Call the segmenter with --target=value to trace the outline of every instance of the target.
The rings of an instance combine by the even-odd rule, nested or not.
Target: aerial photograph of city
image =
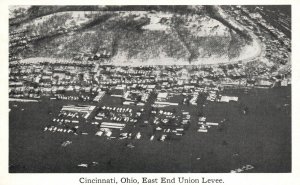
[[[72,6],[64,5],[10,5],[9,10],[9,147],[9,173],[291,173],[292,163],[291,116],[291,5],[113,5]]]

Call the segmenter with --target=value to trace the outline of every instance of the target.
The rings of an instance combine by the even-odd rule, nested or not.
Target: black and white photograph
[[[9,32],[8,53],[8,85],[9,123],[1,122],[8,125],[8,173],[199,173],[292,173],[292,97],[291,93],[292,79],[292,41],[291,36],[292,20],[290,4],[246,5],[202,5],[197,5],[19,5],[9,5],[8,28]]]

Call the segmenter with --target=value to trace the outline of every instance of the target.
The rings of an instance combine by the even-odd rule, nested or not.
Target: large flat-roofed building
[[[102,122],[100,126],[100,128],[104,128],[117,129],[123,129],[125,126],[125,124],[121,123],[105,122]]]
[[[95,97],[93,101],[98,102],[102,99],[105,94],[105,91],[100,91],[96,97]]]
[[[66,105],[68,106],[63,106],[61,110],[61,111],[76,112],[82,113],[85,114],[84,117],[86,119],[90,116],[91,112],[95,109],[96,106],[90,105],[76,105],[78,106],[72,105]]]

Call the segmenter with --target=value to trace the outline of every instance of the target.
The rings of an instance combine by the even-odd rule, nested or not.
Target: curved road
[[[241,61],[244,63],[259,59],[264,55],[265,51],[265,47],[264,45],[256,35],[249,29],[245,27],[233,19],[219,6],[214,6],[215,10],[218,11],[219,15],[230,24],[234,27],[240,29],[240,31],[246,30],[249,35],[252,39],[252,45],[255,47],[260,47],[255,50],[256,52],[244,58],[240,59],[240,58],[233,61],[231,62],[236,62]]]

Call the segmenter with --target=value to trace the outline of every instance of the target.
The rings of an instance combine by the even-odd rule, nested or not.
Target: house
[[[273,83],[267,80],[258,80],[255,84],[255,86],[262,87],[271,87],[271,86]]]
[[[111,91],[111,96],[117,97],[121,97],[122,98],[124,96],[126,88],[126,85],[118,85],[116,88]]]
[[[165,92],[161,92],[159,93],[158,93],[157,97],[157,101],[165,101],[167,99],[168,95],[169,94]]]

